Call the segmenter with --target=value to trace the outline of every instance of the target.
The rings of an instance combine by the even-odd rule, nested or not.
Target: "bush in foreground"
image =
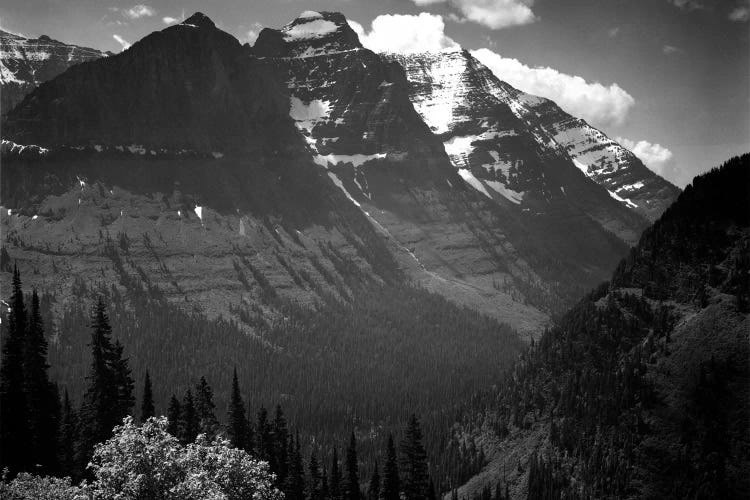
[[[164,417],[152,417],[141,426],[134,425],[132,417],[127,417],[121,426],[116,427],[112,438],[96,446],[89,468],[95,475],[92,483],[74,487],[69,480],[21,474],[11,482],[0,484],[0,497],[15,500],[37,499],[156,500],[280,500],[284,497],[273,485],[274,477],[265,462],[254,460],[246,452],[230,447],[228,440],[217,438],[210,442],[202,435],[192,444],[183,447],[176,438],[167,432],[168,420]]]

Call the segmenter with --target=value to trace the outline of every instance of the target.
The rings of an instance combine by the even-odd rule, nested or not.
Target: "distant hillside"
[[[612,279],[588,295],[521,357],[510,375],[508,384],[482,397],[471,425],[456,433],[481,442],[490,464],[458,490],[459,497],[469,497],[498,482],[514,498],[747,498],[750,493],[750,383],[750,155],[742,155],[695,179],[619,265]]]

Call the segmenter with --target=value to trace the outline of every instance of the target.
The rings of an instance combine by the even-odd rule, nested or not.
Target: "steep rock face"
[[[0,114],[6,114],[29,93],[40,84],[57,76],[73,65],[111,55],[98,50],[63,43],[45,36],[33,39],[0,30]]]
[[[133,144],[154,152],[192,150],[224,154],[234,151],[270,151],[294,147],[296,134],[287,115],[287,100],[271,69],[261,61],[245,58],[240,43],[232,36],[216,28],[211,20],[199,13],[182,23],[151,34],[122,53],[96,62],[75,66],[55,80],[41,85],[23,103],[8,114],[3,134],[17,143],[50,146],[119,146]]]
[[[543,137],[542,141],[563,148],[568,154],[578,168],[588,177],[605,188],[613,198],[646,217],[652,222],[656,220],[681,192],[678,188],[646,167],[635,155],[599,130],[591,126],[583,120],[572,116],[562,110],[553,101],[527,94],[516,89],[504,82],[500,82],[495,94],[507,103],[513,111],[530,129],[535,130]]]
[[[564,147],[552,140],[547,133],[517,111],[538,101],[536,97],[518,93],[513,100],[508,97],[507,85],[465,50],[447,50],[442,52],[404,55],[388,54],[387,58],[400,62],[404,67],[411,86],[411,98],[417,110],[433,131],[441,137],[454,165],[469,184],[490,198],[517,205],[520,210],[532,210],[538,215],[574,211],[588,216],[629,244],[634,244],[647,223],[644,217],[618,201],[604,189],[582,176]]]
[[[506,312],[529,309],[523,305],[532,295],[549,305],[555,283],[581,283],[595,278],[624,247],[599,226],[591,216],[569,204],[541,221],[536,217],[545,198],[532,201],[525,212],[516,208],[513,201],[476,190],[469,179],[451,165],[442,136],[437,136],[414,109],[411,83],[399,63],[362,48],[342,15],[327,13],[307,13],[278,30],[265,29],[249,53],[272,62],[286,75],[290,96],[290,114],[309,144],[314,161],[328,170],[328,175],[367,216],[415,260],[418,280],[430,289],[438,289],[469,304],[482,304],[482,310],[501,309],[500,316],[517,324],[519,314]],[[600,201],[625,214],[631,239],[646,222],[615,203],[600,189]],[[505,109],[505,118],[514,121],[516,130],[522,125],[496,98],[486,116],[499,107]],[[520,151],[536,147],[527,137],[513,146]],[[551,230],[564,220],[572,231]],[[591,184],[571,164],[571,171],[585,184]],[[580,238],[569,236],[573,230]]]
[[[653,221],[680,194],[678,189],[648,169],[629,151],[583,121],[566,114],[552,101],[524,93],[507,84],[466,51],[448,50],[437,53],[400,55],[387,53],[387,58],[399,61],[406,69],[408,78],[413,87],[411,94],[415,106],[434,132],[446,139],[446,148],[456,166],[479,174],[486,181],[479,182],[494,196],[493,190],[517,203],[522,199],[524,179],[537,177],[538,191],[546,181],[540,178],[539,164],[556,160],[567,165],[555,167],[559,170],[569,170],[571,162],[587,176],[606,189],[611,197],[630,209]],[[612,229],[623,236],[633,221]],[[612,219],[600,212],[596,217],[600,220]],[[493,171],[487,177],[478,167]],[[566,174],[568,182],[573,182],[573,174]],[[598,201],[590,207],[601,207],[602,202]],[[535,146],[523,143],[524,139],[532,141]],[[560,187],[567,191],[571,188],[563,183]],[[629,243],[635,242],[632,236],[628,236]]]

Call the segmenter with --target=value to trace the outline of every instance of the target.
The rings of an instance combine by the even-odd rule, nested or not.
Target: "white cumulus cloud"
[[[458,44],[444,33],[445,24],[441,16],[423,12],[418,15],[380,15],[373,20],[369,31],[356,21],[348,20],[349,24],[357,34],[362,44],[367,48],[376,52],[393,52],[398,53],[431,52],[438,51],[449,48],[457,48]]]
[[[531,8],[535,0],[411,0],[418,6],[427,6],[440,3],[448,3],[456,12],[454,19],[459,22],[468,21],[483,25],[493,29],[499,29],[512,26],[528,24],[538,20]]]
[[[663,176],[667,167],[670,165],[673,155],[669,149],[658,144],[654,144],[645,140],[635,141],[617,136],[616,141],[624,147],[632,152],[650,169],[656,173]]]
[[[616,83],[605,85],[598,82],[589,82],[579,76],[569,75],[549,67],[530,67],[513,58],[506,58],[488,49],[484,48],[472,52],[473,56],[492,70],[498,78],[525,92],[553,100],[567,112],[583,119],[598,127],[606,127],[622,124],[636,100]]]
[[[735,8],[730,12],[728,17],[730,21],[739,22],[747,22],[750,18],[750,2],[747,2],[747,5],[739,6]]]
[[[166,16],[162,18],[162,22],[165,24],[172,24],[178,21],[178,19],[168,16]]]
[[[130,47],[130,43],[128,42],[123,38],[119,35],[115,34],[113,34],[113,38],[121,45],[123,51]]]
[[[124,16],[130,19],[137,19],[143,17],[149,17],[153,16],[157,12],[151,7],[143,4],[139,4],[130,8],[121,10]]]

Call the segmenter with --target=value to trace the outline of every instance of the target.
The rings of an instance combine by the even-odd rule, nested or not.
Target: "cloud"
[[[376,52],[412,53],[417,52],[433,52],[451,48],[458,48],[458,44],[444,33],[444,22],[441,16],[423,12],[418,15],[379,15],[372,22],[368,33],[363,26],[355,21],[349,20],[349,24],[356,33],[364,46]]]
[[[681,9],[690,11],[704,8],[704,5],[701,0],[666,0],[671,4]]]
[[[129,19],[134,20],[143,17],[149,17],[153,16],[157,12],[151,7],[143,4],[139,4],[127,9],[123,9],[122,14]]]
[[[168,16],[166,16],[162,18],[162,22],[165,24],[172,24],[178,21],[178,19]]]
[[[250,45],[254,44],[258,37],[260,32],[263,28],[263,25],[258,22],[255,22],[250,29],[245,32],[245,36],[239,38],[241,42],[250,44]]]
[[[453,20],[460,22],[470,21],[494,29],[499,29],[513,26],[529,24],[537,20],[537,18],[531,9],[535,0],[411,0],[418,6],[427,6],[445,2],[459,13],[451,16]]]
[[[750,1],[745,1],[747,2],[742,2],[746,5],[741,5],[734,8],[728,15],[728,19],[735,22],[747,22],[750,18]]]
[[[122,50],[126,50],[130,47],[130,43],[128,42],[123,38],[119,35],[115,34],[113,34],[113,38],[122,46]]]
[[[617,137],[616,141],[626,148],[633,152],[647,167],[656,173],[663,176],[670,165],[673,158],[672,152],[659,144],[653,144],[645,140],[641,140],[636,142],[626,138]]]
[[[662,51],[665,55],[671,55],[683,52],[680,48],[670,45],[669,46],[668,44],[663,46]]]
[[[529,67],[515,59],[503,57],[487,48],[472,51],[473,56],[490,68],[498,78],[525,92],[552,99],[567,112],[583,119],[598,127],[607,127],[622,124],[636,100],[616,83],[606,86],[598,82],[591,83],[579,76],[568,75],[549,67]]]

